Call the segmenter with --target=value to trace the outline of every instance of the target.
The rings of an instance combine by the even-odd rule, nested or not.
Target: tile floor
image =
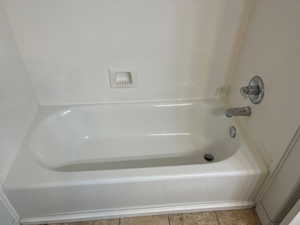
[[[136,217],[116,219],[83,222],[52,224],[50,225],[261,225],[257,216],[253,209],[246,209],[244,210],[222,211],[210,212],[190,213],[182,214],[166,215],[152,216]]]

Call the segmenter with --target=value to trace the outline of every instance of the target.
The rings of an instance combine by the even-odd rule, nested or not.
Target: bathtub
[[[223,105],[214,101],[170,101],[166,102],[111,104],[59,107],[42,107],[9,173],[4,185],[4,190],[12,204],[20,215],[22,223],[28,224],[130,216],[140,215],[251,207],[258,188],[267,173],[265,167],[251,151],[239,133],[236,138],[229,137],[229,127],[234,125],[233,120],[225,118]],[[214,157],[210,162],[204,157],[208,154]]]

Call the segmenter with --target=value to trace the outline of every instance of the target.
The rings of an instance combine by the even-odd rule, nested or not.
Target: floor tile
[[[48,224],[51,225],[90,225],[91,222],[75,222],[73,223],[64,223],[52,224]]]
[[[119,225],[119,219],[111,219],[107,220],[104,220],[92,221],[90,225]]]
[[[81,222],[67,223],[51,224],[49,225],[119,225],[119,219],[111,219],[109,220],[103,220],[91,221]]]
[[[164,216],[147,216],[141,217],[125,218],[121,219],[120,224],[121,225],[169,225],[169,223],[168,216],[162,215]]]
[[[219,225],[218,222],[216,215],[214,212],[202,212],[200,213],[191,213],[183,214],[171,215],[169,216],[170,220],[170,225]]]
[[[222,211],[216,212],[220,225],[260,225],[259,219],[258,218],[254,210],[252,209],[245,209],[247,210],[242,210],[226,211]]]

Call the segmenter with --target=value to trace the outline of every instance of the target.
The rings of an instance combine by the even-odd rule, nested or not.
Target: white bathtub
[[[232,121],[224,117],[224,108],[218,103],[201,101],[175,101],[177,102],[110,104],[67,107],[50,107],[42,109],[25,142],[9,174],[4,186],[9,199],[20,215],[23,223],[33,223],[114,217],[158,213],[166,213],[182,211],[218,209],[248,207],[252,206],[255,194],[264,177],[266,171],[262,164],[256,159],[239,135],[234,139],[229,137],[228,129],[232,125]],[[207,152],[216,156],[213,162],[204,161],[204,156]]]

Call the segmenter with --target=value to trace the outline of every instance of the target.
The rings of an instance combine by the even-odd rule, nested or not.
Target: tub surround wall
[[[18,220],[17,216],[7,200],[6,197],[2,191],[2,185],[7,174],[14,160],[17,153],[21,146],[22,141],[37,110],[37,102],[34,95],[32,87],[23,64],[16,48],[16,44],[13,39],[12,33],[2,6],[0,4],[0,88],[0,99],[1,103],[0,112],[0,191],[0,224],[14,224]]]
[[[246,0],[213,0],[209,1],[203,0],[128,0],[124,1],[94,0],[47,0],[43,1],[33,0],[22,1],[18,0],[4,0],[14,35],[23,58],[34,84],[41,105],[94,103],[112,101],[124,101],[173,99],[178,98],[209,98],[218,96],[222,90],[230,61]],[[109,89],[108,72],[109,68],[134,72],[138,75],[136,88],[122,89]]]
[[[248,118],[243,118],[239,120],[240,124],[257,145],[260,152],[264,159],[268,164],[271,171],[275,168],[286,149],[292,137],[300,123],[299,90],[300,77],[299,74],[300,66],[299,62],[300,54],[300,49],[299,45],[300,33],[297,24],[292,21],[300,21],[300,2],[292,0],[285,1],[277,0],[271,1],[265,0],[257,1],[257,5],[250,24],[241,56],[239,66],[234,78],[229,98],[231,106],[238,106],[251,105],[253,112],[252,116]],[[263,102],[258,105],[252,105],[239,94],[239,89],[242,85],[246,85],[254,74],[262,76],[265,82],[266,93]]]

